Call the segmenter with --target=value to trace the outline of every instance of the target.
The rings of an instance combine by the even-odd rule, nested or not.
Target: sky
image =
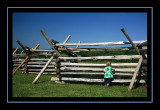
[[[68,35],[72,35],[71,36],[67,43],[77,43],[80,41],[83,43],[97,43],[101,42],[122,41],[128,41],[124,34],[122,33],[121,28],[124,28],[127,33],[133,41],[146,40],[147,40],[147,13],[143,12],[135,12],[137,13],[132,12],[128,13],[129,12],[117,12],[119,13],[113,12],[96,12],[98,13],[92,12],[91,13],[87,12],[76,13],[70,12],[70,13],[46,12],[42,13],[38,12],[26,13],[28,12],[19,13],[21,12],[14,12],[12,15],[12,27],[12,33],[12,42],[13,48],[20,48],[19,44],[15,41],[19,40],[22,44],[27,46],[31,48],[34,48],[37,44],[41,44],[40,45],[39,49],[51,49],[51,47],[44,37],[40,31],[42,28],[46,34],[49,38],[50,40],[52,39],[62,43],[64,42]],[[82,46],[78,47],[81,48]]]

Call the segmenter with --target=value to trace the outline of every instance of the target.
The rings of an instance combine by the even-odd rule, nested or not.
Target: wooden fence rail
[[[92,46],[105,45],[123,45],[130,44],[130,42],[128,41],[120,41],[116,42],[109,42],[95,43],[79,43],[81,44],[77,43],[64,43],[66,44],[61,43],[57,43],[56,46],[78,46],[76,45],[83,46]],[[147,41],[145,40],[141,40],[143,41],[133,41],[134,44],[139,44]]]
[[[133,50],[134,48],[130,46],[131,47],[115,47],[101,48],[66,48],[68,49],[64,48],[58,48],[59,51],[69,51],[67,50],[75,52],[84,51],[117,51],[122,50],[120,51],[127,50]],[[33,50],[32,48],[32,51],[37,52],[54,52],[54,50]],[[146,47],[141,47],[143,48],[138,50],[145,50],[148,48]]]
[[[104,72],[61,72],[62,75],[104,75]],[[114,75],[119,76],[133,76],[133,73],[120,73],[116,72],[115,74],[114,72]]]
[[[61,67],[61,70],[66,71],[74,70],[79,71],[99,71],[97,72],[102,71],[103,71],[104,68],[93,68],[79,67]],[[134,72],[135,70],[135,68],[117,68],[116,71],[123,72]]]
[[[97,67],[96,66],[100,67],[104,67],[107,65],[105,64],[101,64],[87,63],[72,63],[66,62],[62,62],[61,65],[64,66],[85,66],[88,67],[93,66]],[[137,63],[112,63],[112,66],[137,66]]]
[[[140,55],[115,55],[113,56],[100,56],[86,57],[60,57],[58,58],[65,61],[66,60],[94,60],[107,59],[139,59],[140,57]]]
[[[60,80],[66,81],[76,81],[89,82],[104,82],[104,79],[97,79],[83,78],[72,78],[66,77],[62,77],[63,78]],[[130,83],[131,81],[131,79],[115,79],[111,82],[116,83],[114,82],[119,83]],[[139,84],[140,83],[145,83],[145,81],[144,80],[140,80]],[[137,81],[136,79],[135,82]],[[51,78],[51,80],[52,80],[52,79]],[[54,80],[54,79],[53,78],[53,80]]]

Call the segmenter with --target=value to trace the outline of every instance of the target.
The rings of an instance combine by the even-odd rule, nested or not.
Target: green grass
[[[32,82],[37,75],[35,74],[22,74],[22,71],[18,71],[14,76],[13,74],[12,91],[12,96],[15,97],[147,97],[147,89],[145,88],[139,87],[135,88],[135,86],[132,91],[128,91],[128,83],[127,85],[121,84],[114,84],[111,86],[107,88],[108,87],[105,87],[103,83],[99,84],[79,83],[73,83],[59,84],[55,84],[55,82],[49,80],[55,75],[42,75],[38,81],[38,83],[36,84],[32,84]]]
[[[59,84],[55,84],[55,82],[49,80],[54,76],[56,75],[42,75],[38,81],[38,83],[36,84],[32,84],[32,82],[35,78],[38,75],[34,74],[22,74],[22,71],[18,71],[14,76],[13,74],[12,91],[12,96],[15,97],[147,97],[147,89],[143,87],[133,87],[132,91],[128,91],[129,82],[128,84],[114,84],[108,88],[104,87],[104,84],[102,83],[98,83],[92,84],[94,83],[79,83],[75,82],[73,83]],[[76,54],[80,55],[84,57],[91,56],[98,56],[117,55],[134,55],[138,54],[134,51],[104,51],[100,52],[80,52]],[[109,60],[113,63],[122,63],[120,62],[133,63],[138,62],[138,60],[137,59],[133,59],[131,60]],[[81,63],[101,63],[105,64],[107,60],[84,60],[86,61],[81,61]],[[44,56],[35,56],[38,58],[42,58]],[[17,51],[17,53],[20,53],[20,51]],[[91,77],[95,77],[95,76],[88,76]],[[96,77],[102,77],[100,76],[96,76]],[[50,57],[49,55],[47,58]]]

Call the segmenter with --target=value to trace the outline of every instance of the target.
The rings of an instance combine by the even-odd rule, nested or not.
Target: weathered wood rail
[[[104,45],[123,45],[130,44],[130,42],[128,41],[119,41],[117,42],[109,42],[95,43],[64,43],[66,44],[62,43],[63,44],[57,43],[56,46],[78,46],[76,45],[83,46],[91,46]],[[145,40],[141,40],[143,41],[133,41],[134,44],[139,44],[147,41]]]

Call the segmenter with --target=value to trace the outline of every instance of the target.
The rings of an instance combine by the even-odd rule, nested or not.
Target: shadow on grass
[[[65,81],[65,83],[74,84],[80,84],[93,85],[104,85],[104,83],[102,82],[87,82],[73,81]],[[145,84],[137,83],[135,83],[132,89],[133,90],[138,89],[136,88],[140,88],[144,90],[147,90],[147,88]],[[128,86],[129,88],[130,83],[126,82],[128,83],[119,83],[113,82],[115,83],[110,83],[110,86]]]
[[[65,83],[74,84],[80,84],[93,85],[104,85],[104,83],[102,82],[85,82],[81,81],[83,82],[79,81],[65,81]],[[117,83],[113,82],[115,83],[110,83],[110,86],[118,85],[118,86],[122,85],[122,86],[126,85],[124,86],[129,86],[130,83]]]
[[[135,83],[132,89],[133,90],[139,88],[141,88],[143,90],[147,90],[147,88],[146,84],[141,83],[143,84],[137,83]]]
[[[40,84],[48,82],[47,80],[42,80],[44,81],[38,81],[34,84]]]

